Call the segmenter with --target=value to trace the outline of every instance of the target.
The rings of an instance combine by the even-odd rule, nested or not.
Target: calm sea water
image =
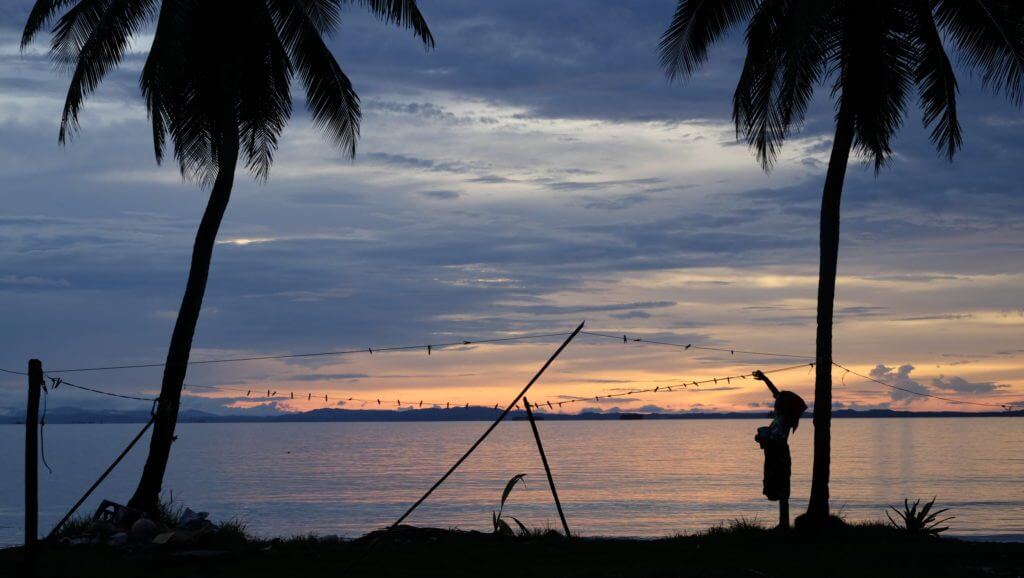
[[[481,422],[448,423],[182,424],[164,489],[177,501],[219,519],[238,517],[257,535],[334,534],[355,536],[391,523],[437,479],[488,425]],[[698,530],[739,517],[775,523],[777,507],[760,496],[762,454],[753,438],[757,420],[712,420],[704,421],[552,422],[538,423],[572,531],[585,535],[657,536]],[[1004,418],[836,420],[833,427],[833,505],[850,520],[880,519],[886,506],[910,497],[934,497],[955,516],[950,534],[1024,541],[1024,419]],[[487,529],[506,479],[517,473],[527,473],[527,486],[514,491],[505,510],[531,526],[560,526],[527,422],[503,423],[466,463],[408,521],[416,525]],[[132,425],[49,425],[46,429],[46,454],[54,473],[41,469],[41,527],[46,531],[91,483],[141,426]],[[22,426],[0,425],[0,545],[20,542],[22,535]],[[141,469],[146,444],[140,444],[84,508],[91,512],[102,498],[125,501]],[[792,439],[794,466],[794,512],[802,511],[809,488],[812,426],[808,419]]]

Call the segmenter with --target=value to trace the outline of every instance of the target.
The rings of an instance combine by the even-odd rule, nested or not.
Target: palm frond
[[[60,142],[64,142],[69,130],[73,130],[77,127],[79,111],[85,98],[96,88],[110,69],[117,66],[136,31],[154,12],[156,0],[112,0],[107,4],[78,52],[76,65],[71,78],[62,116],[59,138]],[[81,39],[75,38],[76,43]]]
[[[253,33],[243,36],[244,50],[251,56],[240,60],[240,69],[238,74],[237,107],[239,133],[246,164],[256,181],[266,181],[278,143],[278,138],[291,115],[292,105],[290,91],[292,72],[291,63],[278,35],[275,23],[267,11],[261,10],[251,13],[249,26]]]
[[[415,0],[347,0],[351,2],[357,2],[382,19],[386,22],[395,24],[413,30],[415,36],[421,39],[425,45],[431,48],[435,47],[435,41],[425,19],[421,13]]]
[[[692,76],[701,65],[706,61],[709,48],[732,26],[752,16],[760,3],[760,0],[679,0],[672,21],[662,36],[658,47],[661,65],[670,80]]]
[[[290,0],[295,4],[297,8],[306,13],[309,17],[311,22],[321,34],[328,34],[336,30],[341,23],[339,0]]]
[[[778,29],[785,16],[786,0],[765,0],[751,20],[746,33],[747,53],[734,96],[733,116],[738,136],[743,135],[754,150],[764,169],[769,170],[787,133],[778,105],[779,93],[781,87],[781,62],[786,56],[779,48],[777,36]]]
[[[164,96],[170,84],[168,76],[174,75],[175,66],[169,57],[175,50],[175,46],[167,47],[174,44],[185,24],[172,3],[162,3],[153,42],[141,73],[139,82],[140,88],[152,126],[155,158],[158,164],[162,163],[171,116],[170,106]]]
[[[58,13],[76,0],[37,0],[31,10],[22,34],[20,44],[20,48],[23,50],[33,41],[36,34],[52,20]]]
[[[288,0],[267,0],[285,48],[306,90],[307,105],[311,113],[314,125],[325,133],[332,143],[353,157],[358,139],[361,113],[358,97],[351,83],[326,45],[311,14],[302,9],[302,5]]]
[[[782,122],[788,136],[794,124],[802,122],[815,89],[825,73],[829,57],[836,51],[837,37],[832,28],[833,3],[819,0],[793,0],[786,16],[777,31],[777,42],[784,57],[781,61],[781,84],[778,97],[778,106]]]
[[[941,37],[932,12],[930,0],[916,0],[911,8],[913,32],[910,37],[915,44],[915,61],[914,80],[918,87],[920,105],[923,111],[923,121],[925,128],[933,125],[930,136],[931,140],[950,161],[962,145],[962,133],[957,114],[957,103],[958,85],[954,70],[943,46]]]
[[[325,36],[338,27],[343,4],[359,4],[386,22],[409,28],[429,47],[435,41],[415,0],[264,0],[241,7],[239,3],[198,0],[36,0],[22,35],[22,46],[29,44],[41,29],[56,19],[51,35],[50,56],[56,63],[70,68],[71,78],[61,123],[60,142],[77,128],[80,108],[109,72],[120,63],[134,36],[146,22],[156,18],[156,32],[139,80],[152,126],[155,157],[161,163],[169,140],[183,177],[207,184],[219,171],[224,155],[230,155],[231,170],[239,153],[255,179],[266,180],[283,129],[292,114],[291,82],[296,75],[303,85],[314,125],[349,155],[354,155],[359,134],[360,102],[351,82],[326,45]]]
[[[899,3],[893,3],[888,0],[865,0],[857,3],[846,3],[842,16],[843,32],[839,75],[832,91],[841,98],[854,120],[855,146],[861,154],[872,161],[877,173],[892,154],[891,142],[902,123],[905,113],[907,96],[914,79],[914,48],[908,38],[909,24],[906,12]]]
[[[948,34],[958,50],[962,64],[979,73],[983,82],[994,91],[1004,93],[1018,106],[1024,105],[1024,3],[1014,0],[935,0],[935,17],[941,29]]]
[[[81,50],[93,33],[109,7],[111,0],[79,0],[59,18],[53,29],[50,46],[50,59],[58,68],[72,72],[77,64]]]

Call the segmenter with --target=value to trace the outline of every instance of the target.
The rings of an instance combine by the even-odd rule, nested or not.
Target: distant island
[[[378,410],[326,408],[308,411],[266,416],[242,415],[224,415],[194,410],[183,410],[179,416],[179,423],[284,423],[307,422],[433,422],[456,421],[490,421],[497,417],[501,410],[477,407],[433,408],[398,410]],[[536,412],[535,417],[540,420],[559,421],[672,420],[747,419],[766,419],[767,411],[739,412],[689,412],[667,413],[608,412],[585,411],[574,414],[565,414]],[[50,409],[46,417],[47,424],[144,423],[149,419],[148,411],[96,411],[62,407]],[[989,412],[913,411],[882,409],[859,410],[841,409],[833,411],[833,418],[950,418],[973,417],[1024,417],[1024,410]],[[25,423],[23,415],[0,416],[1,424]],[[526,419],[525,412],[517,410],[510,413],[507,419],[516,420]]]

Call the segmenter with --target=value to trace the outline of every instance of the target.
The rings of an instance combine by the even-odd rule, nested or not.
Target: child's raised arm
[[[770,379],[760,370],[755,370],[752,374],[753,377],[758,380],[763,381],[772,393],[774,397],[778,397],[779,391]]]

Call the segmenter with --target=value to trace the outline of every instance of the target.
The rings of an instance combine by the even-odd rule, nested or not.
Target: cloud
[[[931,380],[934,387],[942,390],[965,394],[979,394],[992,393],[999,389],[1004,389],[1010,386],[1006,384],[999,384],[992,382],[970,382],[963,378],[958,376],[947,376],[941,375]]]
[[[688,388],[687,391],[692,392],[704,392],[727,391],[734,391],[743,389],[744,388],[733,386],[722,386],[720,387],[698,387]]]
[[[901,321],[920,321],[959,320],[970,319],[973,315],[969,313],[960,313],[956,314],[946,314],[924,315],[898,318]]]
[[[8,285],[9,286],[18,286],[44,288],[60,288],[67,287],[71,284],[63,279],[51,279],[35,276],[0,275],[0,286]]]
[[[610,314],[610,317],[618,319],[628,320],[631,319],[647,319],[653,317],[650,313],[640,310],[634,310],[623,313],[614,313]]]
[[[911,391],[925,394],[929,394],[929,388],[909,376],[915,367],[907,363],[896,368],[889,368],[882,364],[879,364],[869,372],[870,377],[910,391],[904,391],[896,389],[890,389],[889,394],[892,401],[901,401],[909,403],[924,400],[922,396],[911,393]]]
[[[572,306],[538,305],[508,306],[507,309],[511,311],[541,315],[556,315],[620,311],[625,310],[660,309],[674,307],[677,303],[673,301],[644,301],[640,302],[621,303],[602,305],[582,305]]]
[[[647,202],[651,200],[651,196],[643,193],[634,193],[615,197],[599,197],[587,195],[582,197],[584,209],[594,209],[610,211],[616,211],[628,209]]]
[[[641,401],[641,398],[636,398],[620,396],[612,398],[606,397],[589,397],[587,398],[569,395],[558,395],[555,399],[569,400],[584,401],[592,403],[598,403],[602,404],[607,403],[615,403],[615,404]]]
[[[871,377],[902,388],[925,394],[930,394],[937,390],[959,394],[974,395],[993,393],[1000,389],[1010,388],[1008,384],[998,384],[994,382],[971,382],[959,376],[949,376],[941,375],[931,380],[931,387],[911,378],[910,373],[915,370],[914,366],[906,364],[895,369],[879,364],[869,373]],[[893,389],[888,393],[893,401],[900,401],[911,402],[925,399],[924,397],[900,390]]]
[[[340,380],[357,380],[371,377],[366,373],[322,373],[324,374],[313,373],[309,374],[291,375],[287,377],[287,381],[317,381]]]
[[[457,199],[462,195],[458,191],[448,190],[429,190],[425,191],[421,191],[419,194],[429,199],[438,200],[453,200]]]
[[[672,413],[676,411],[669,408],[665,408],[660,406],[651,404],[647,404],[639,407],[635,411],[646,413]]]
[[[435,0],[426,12],[442,49],[426,53],[408,34],[356,9],[346,14],[345,33],[330,40],[365,103],[359,153],[352,163],[325,144],[298,101],[267,185],[239,177],[221,230],[195,344],[198,349],[253,355],[338,349],[563,330],[564,317],[587,317],[589,328],[677,341],[801,353],[812,351],[820,185],[831,139],[832,108],[826,90],[812,104],[802,133],[787,142],[775,170],[766,176],[743,145],[736,145],[729,110],[743,51],[741,29],[715,48],[697,83],[665,83],[655,49],[674,7],[663,0],[468,3],[463,0]],[[56,134],[67,78],[52,72],[43,41],[22,56],[18,38],[32,1],[13,0],[0,7],[0,174],[0,293],[0,367],[21,368],[27,358],[44,355],[47,365],[82,366],[164,358],[207,190],[182,183],[173,164],[157,168],[138,82],[139,53],[110,75],[84,108],[81,135],[65,149],[57,148]],[[897,142],[899,155],[879,176],[852,165],[847,178],[837,310],[845,363],[887,355],[929,363],[949,342],[933,325],[957,314],[958,347],[981,354],[1003,350],[1007,393],[1020,390],[1019,317],[999,315],[1019,308],[1024,268],[1024,201],[1019,176],[1024,145],[1018,127],[992,120],[1020,118],[1017,109],[985,94],[965,75],[959,104],[967,145],[953,165],[937,158],[925,132],[908,123]],[[724,375],[728,365],[799,361],[659,352],[649,347],[602,347],[596,339],[579,340],[568,353],[587,357],[589,374],[657,380],[674,371]],[[513,380],[530,349],[481,347],[463,357],[477,375]],[[263,366],[231,376],[196,367],[197,382],[274,382],[330,363],[310,360]],[[451,388],[453,369],[439,370],[437,354],[428,367],[389,368],[388,388]],[[103,386],[128,393],[155,388],[159,374],[103,375]],[[21,406],[21,382],[0,376],[0,405]],[[325,367],[325,374],[382,375],[382,367]],[[963,380],[981,391],[990,378],[963,373]],[[412,364],[405,356],[373,363]],[[738,397],[725,391],[702,399]],[[384,388],[368,378],[359,386]]]

